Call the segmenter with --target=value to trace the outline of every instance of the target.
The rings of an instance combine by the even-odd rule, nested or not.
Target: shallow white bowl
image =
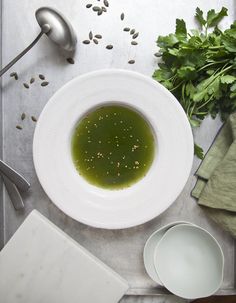
[[[210,296],[218,290],[222,282],[223,278],[224,257],[221,247],[213,236],[205,230],[195,225],[181,224],[169,229],[162,238],[157,246],[154,264],[159,277],[165,287],[174,294],[187,299],[193,299]]]
[[[60,209],[73,218],[86,224],[102,228],[117,229],[131,227],[145,222],[160,214],[172,204],[180,193],[186,183],[191,169],[193,157],[193,141],[191,129],[183,109],[171,93],[151,78],[138,73],[122,70],[114,70],[110,69],[93,72],[74,79],[61,88],[48,102],[41,114],[36,127],[33,144],[33,155],[35,168],[40,182],[45,191],[51,199]],[[121,190],[106,190],[92,185],[79,175],[74,166],[71,155],[71,136],[78,121],[90,110],[101,105],[109,104],[111,102],[126,105],[132,107],[141,113],[152,126],[157,144],[155,159],[150,169],[144,178],[129,188]]]
[[[143,253],[144,264],[146,271],[152,280],[153,280],[158,284],[163,286],[163,284],[160,279],[157,273],[154,263],[154,259],[156,258],[155,254],[157,253],[156,250],[157,245],[164,235],[168,229],[169,229],[176,225],[181,224],[193,224],[185,221],[177,221],[168,224],[157,230],[151,234],[151,235],[146,242]]]

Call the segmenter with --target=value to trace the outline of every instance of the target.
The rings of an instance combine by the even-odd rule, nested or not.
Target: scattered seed
[[[41,86],[44,87],[48,85],[50,83],[46,81],[45,81],[41,83]]]
[[[93,38],[93,34],[91,30],[89,33],[89,39],[92,40]]]
[[[131,45],[138,45],[138,42],[134,41],[131,41]]]
[[[133,36],[132,38],[135,39],[139,36],[139,32],[136,32]]]
[[[70,57],[66,59],[69,64],[74,64],[75,63],[73,58]]]
[[[17,79],[18,81],[18,74],[16,72],[12,72],[10,75],[10,77],[14,77],[16,81]]]
[[[134,64],[135,62],[135,60],[129,60],[128,63],[130,64]]]
[[[85,40],[84,39],[83,44],[90,44],[90,40]]]
[[[109,7],[109,2],[106,0],[104,0],[104,3],[105,7]]]
[[[98,44],[98,40],[97,39],[93,39],[93,42],[96,44]]]
[[[31,116],[31,118],[33,122],[37,122],[37,120],[35,116]]]
[[[23,86],[28,89],[29,89],[29,85],[27,83],[23,83]]]
[[[161,53],[158,52],[153,55],[156,57],[161,57]]]
[[[22,122],[26,117],[26,114],[24,113],[21,114],[21,118]]]
[[[100,7],[96,6],[95,6],[91,9],[94,9],[92,10],[96,12],[100,11]]]
[[[130,32],[131,36],[132,35],[135,33],[135,29],[132,29]]]
[[[123,31],[128,32],[130,31],[130,28],[129,27],[125,27],[123,30]]]
[[[124,15],[125,16],[123,12],[120,16],[120,18],[123,22],[124,19]]]
[[[87,3],[86,8],[91,8],[92,6],[92,4],[88,4]]]
[[[97,35],[96,33],[95,38],[100,39],[102,39],[102,35],[98,34]]]
[[[97,13],[98,16],[102,15],[103,11],[101,8]]]
[[[42,80],[45,80],[45,76],[43,74],[39,74],[39,78]]]
[[[106,49],[110,50],[113,49],[113,45],[108,45],[107,44]]]
[[[101,8],[103,12],[107,12],[107,10],[103,5]]]
[[[22,130],[22,127],[20,125],[16,125],[16,128],[20,130]]]
[[[33,84],[35,82],[35,78],[33,76],[30,80],[30,84]]]

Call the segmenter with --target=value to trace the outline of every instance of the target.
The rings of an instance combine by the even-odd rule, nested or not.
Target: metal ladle
[[[75,49],[77,41],[76,35],[72,26],[68,20],[58,11],[49,7],[41,7],[36,11],[35,15],[38,23],[41,28],[41,31],[32,43],[15,58],[6,66],[0,71],[0,77],[23,56],[39,41],[41,37],[45,34],[56,44],[63,49],[68,51],[72,51]]]

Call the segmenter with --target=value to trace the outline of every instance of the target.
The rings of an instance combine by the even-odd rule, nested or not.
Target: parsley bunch
[[[196,29],[187,31],[184,20],[176,19],[176,28],[175,32],[166,36],[158,36],[157,43],[160,49],[159,55],[162,59],[158,69],[154,72],[153,77],[173,93],[180,103],[185,111],[192,127],[197,127],[206,116],[210,114],[214,119],[219,112],[223,122],[228,116],[228,115],[236,110],[236,20],[226,31],[221,31],[218,27],[219,22],[227,15],[227,8],[223,7],[218,13],[213,9],[208,12],[205,18],[203,12],[197,7],[195,17],[200,26],[200,30]],[[201,148],[195,144],[195,153],[199,158],[203,158],[203,152]]]

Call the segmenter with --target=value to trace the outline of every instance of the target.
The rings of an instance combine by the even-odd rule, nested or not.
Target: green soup
[[[72,137],[72,156],[74,164],[79,174],[85,178],[90,183],[99,187],[110,189],[121,189],[131,185],[144,177],[153,162],[155,149],[155,141],[151,127],[141,115],[128,107],[113,105],[98,108],[91,112],[80,121],[76,127]]]

